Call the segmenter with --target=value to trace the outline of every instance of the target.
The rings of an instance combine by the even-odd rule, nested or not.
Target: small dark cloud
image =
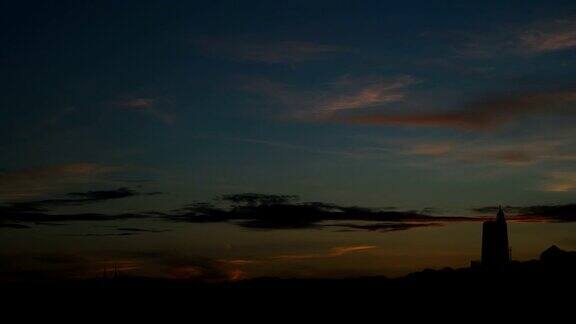
[[[0,223],[0,228],[4,228],[21,229],[26,229],[31,228],[30,226],[19,224],[4,223]]]
[[[25,212],[23,213],[16,213],[0,214],[0,217],[4,220],[23,222],[43,223],[54,222],[81,221],[106,221],[127,219],[144,218],[149,216],[145,214],[117,214],[113,215],[94,213],[66,214],[54,214],[37,212],[35,213]]]
[[[474,208],[471,210],[478,213],[487,214],[494,214],[494,215],[498,212],[499,208],[499,206],[485,206],[481,207]],[[520,212],[520,210],[524,207],[510,206],[502,206],[502,209],[507,213],[516,214]]]
[[[155,233],[159,233],[166,232],[169,230],[160,230],[150,229],[132,228],[117,228],[118,231],[129,232],[138,232]]]
[[[87,163],[77,163],[54,165],[13,170],[9,171],[7,170],[0,171],[0,196],[4,200],[11,201],[21,199],[28,199],[43,196],[50,192],[62,187],[65,184],[72,184],[87,183],[93,181],[96,177],[113,174],[122,169],[121,168],[93,163]]]
[[[42,200],[32,201],[13,203],[10,207],[22,210],[34,211],[41,210],[51,207],[68,206],[75,206],[106,201],[127,198],[137,196],[142,194],[127,188],[119,188],[112,190],[93,191],[83,192],[74,192],[66,194],[67,198]]]
[[[96,233],[76,234],[67,234],[64,236],[75,237],[105,237],[124,236],[130,236],[137,235],[140,233],[127,232],[129,233]]]
[[[67,225],[62,223],[46,222],[36,222],[33,224],[37,225],[54,226],[65,226]]]
[[[237,194],[223,195],[221,198],[222,200],[231,202],[235,204],[245,204],[251,206],[273,205],[286,204],[299,199],[299,197],[295,195],[272,195],[268,194],[248,193],[244,193],[242,194]]]
[[[539,218],[540,217],[551,221],[564,222],[572,222],[576,221],[576,204],[568,204],[566,205],[544,205],[524,207],[520,208],[520,212],[523,216]]]
[[[444,224],[436,222],[438,223],[385,223],[363,224],[342,224],[326,225],[328,226],[343,227],[352,230],[374,231],[381,232],[385,232],[400,231],[423,227],[441,226]]]
[[[106,201],[122,199],[144,195],[157,195],[161,192],[142,193],[126,188],[119,188],[112,190],[108,190],[81,192],[74,192],[66,194],[67,198],[25,201],[17,202],[2,206],[0,206],[0,221],[25,222],[32,222],[38,225],[64,225],[57,222],[78,221],[104,221],[128,219],[153,217],[153,214],[143,213],[103,214],[99,213],[57,213],[50,210],[53,208],[71,206],[79,206]]]
[[[94,201],[102,200],[106,200],[124,198],[134,196],[139,194],[127,188],[117,188],[119,189],[111,190],[97,191],[79,192],[69,193],[68,196],[77,197],[88,200],[96,200]]]

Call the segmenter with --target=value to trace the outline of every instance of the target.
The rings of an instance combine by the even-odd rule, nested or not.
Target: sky
[[[573,104],[576,99],[573,80],[576,33],[575,6],[568,2],[433,2],[297,2],[282,4],[263,2],[189,2],[25,1],[4,3],[2,16],[1,85],[3,89],[0,148],[3,177],[0,192],[7,199],[58,194],[77,187],[96,189],[140,181],[157,190],[171,192],[175,205],[181,200],[204,200],[220,194],[246,192],[297,194],[309,199],[375,206],[388,205],[416,208],[429,206],[464,207],[495,203],[567,202],[576,186]],[[42,173],[32,188],[20,179],[33,172]]]
[[[230,194],[255,193],[299,196],[300,200],[414,211],[434,210],[445,215],[471,215],[477,207],[501,205],[518,206],[573,204],[576,187],[576,25],[576,5],[571,1],[276,1],[76,1],[5,1],[0,4],[0,164],[0,203],[9,206],[74,196],[100,201],[96,204],[64,203],[66,212],[114,213],[174,210],[195,202],[205,202]],[[101,199],[100,193],[118,188],[131,199]]]

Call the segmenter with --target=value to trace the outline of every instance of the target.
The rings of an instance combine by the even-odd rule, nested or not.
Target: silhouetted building
[[[496,220],[492,220],[483,222],[482,245],[482,251],[481,262],[483,266],[494,267],[503,266],[510,263],[511,259],[508,238],[508,232],[507,225],[503,209],[499,207]]]

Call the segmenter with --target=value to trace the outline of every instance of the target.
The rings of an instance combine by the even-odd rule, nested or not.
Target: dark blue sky
[[[150,207],[175,207],[194,200],[205,200],[224,193],[255,192],[297,194],[306,199],[375,206],[464,208],[496,203],[523,204],[570,202],[576,188],[574,124],[576,109],[576,6],[570,1],[419,1],[291,2],[211,1],[8,1],[0,5],[0,108],[0,198],[9,201],[58,195],[71,191],[140,186],[169,194],[137,203]]]

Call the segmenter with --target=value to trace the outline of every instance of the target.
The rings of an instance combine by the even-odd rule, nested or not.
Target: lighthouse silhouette
[[[510,251],[508,239],[508,232],[506,219],[502,207],[500,206],[495,220],[491,220],[483,222],[482,245],[481,265],[488,267],[501,267],[510,263],[511,261]]]

